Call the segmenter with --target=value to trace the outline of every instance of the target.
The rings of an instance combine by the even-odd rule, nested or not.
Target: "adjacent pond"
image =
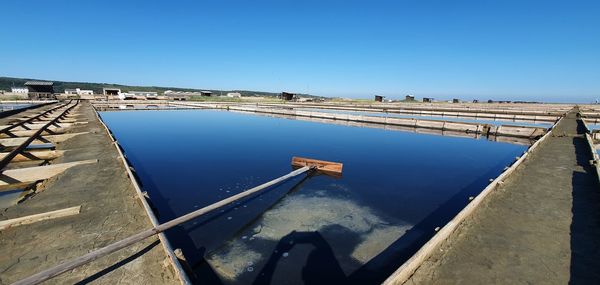
[[[435,228],[442,226],[467,204],[470,196],[476,195],[524,150],[525,146],[472,139],[419,134],[378,129],[353,127],[212,110],[191,110],[187,111],[139,111],[101,112],[102,117],[116,137],[136,171],[143,188],[148,193],[162,223],[292,171],[290,164],[293,155],[345,163],[342,178],[324,176],[298,177],[275,187],[262,194],[239,202],[168,231],[167,235],[176,248],[181,248],[203,284],[379,284],[407,259],[435,233]]]
[[[398,118],[407,118],[427,120],[436,120],[460,122],[477,123],[495,125],[507,125],[524,126],[548,128],[552,126],[553,122],[533,121],[516,120],[503,119],[493,120],[495,119],[472,118],[466,118],[454,116],[436,116],[416,115],[378,112],[354,111],[340,110],[331,109],[309,108],[296,108],[299,110],[303,110],[319,112],[342,114],[347,114],[371,116]]]
[[[0,103],[0,112],[2,112],[12,110],[19,109],[27,107],[34,105],[35,104],[23,103]]]

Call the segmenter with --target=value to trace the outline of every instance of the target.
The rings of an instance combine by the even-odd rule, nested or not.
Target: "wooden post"
[[[4,230],[12,227],[29,224],[45,220],[74,215],[79,214],[81,206],[77,206],[75,207],[67,208],[59,210],[52,211],[44,213],[37,214],[16,218],[3,221],[0,221],[0,230]]]

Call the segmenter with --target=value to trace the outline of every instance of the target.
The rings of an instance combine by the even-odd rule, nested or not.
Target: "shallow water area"
[[[161,223],[203,207],[292,171],[290,164],[292,155],[345,163],[342,178],[323,175],[297,177],[250,198],[239,201],[166,232],[175,248],[181,248],[201,281],[210,284],[317,284],[321,283],[356,284],[379,284],[435,233],[434,229],[445,224],[477,194],[524,150],[525,146],[474,139],[429,135],[369,128],[353,127],[214,110],[136,111],[102,112],[101,116],[115,135],[138,176],[144,191],[148,193]]]
[[[0,209],[5,209],[17,204],[20,200],[22,200],[25,194],[26,194],[25,190],[21,189],[16,189],[12,190],[4,191],[0,192]]]
[[[600,129],[600,124],[593,124],[587,123],[587,126],[590,131],[596,130]]]

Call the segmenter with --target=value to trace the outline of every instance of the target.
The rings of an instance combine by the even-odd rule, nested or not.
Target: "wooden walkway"
[[[593,159],[584,135],[585,129],[574,113],[569,113],[555,129],[553,133],[522,165],[503,185],[488,196],[482,205],[444,242],[439,250],[425,261],[405,284],[600,284],[600,188],[595,170],[589,161]]]

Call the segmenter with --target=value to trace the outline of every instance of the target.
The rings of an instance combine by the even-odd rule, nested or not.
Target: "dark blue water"
[[[215,284],[290,284],[376,284],[384,280],[434,234],[435,227],[442,226],[467,204],[469,197],[477,194],[524,150],[524,146],[465,138],[448,137],[334,125],[212,110],[191,110],[185,111],[103,112],[101,116],[115,135],[137,172],[143,188],[149,193],[154,208],[163,222],[210,204],[292,171],[289,160],[295,155],[344,163],[343,178],[323,176],[298,177],[271,189],[265,193],[227,207],[167,232],[169,239],[181,249],[194,268],[200,283]]]
[[[361,115],[382,117],[403,118],[408,118],[428,120],[438,120],[460,122],[477,123],[495,125],[505,125],[524,126],[548,128],[552,126],[553,123],[549,122],[531,121],[526,121],[498,120],[478,118],[465,118],[453,116],[427,116],[404,114],[360,111],[353,111],[329,109],[307,108],[298,108],[299,110],[303,110],[321,112],[341,114],[346,114]]]

